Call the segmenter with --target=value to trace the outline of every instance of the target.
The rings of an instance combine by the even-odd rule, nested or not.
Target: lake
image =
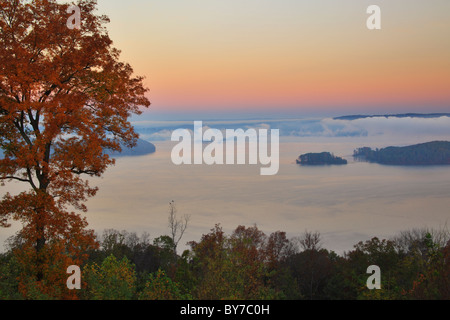
[[[198,240],[219,222],[228,234],[239,225],[251,226],[255,224],[268,235],[275,231],[286,231],[289,237],[298,236],[306,230],[320,232],[323,237],[323,247],[341,254],[345,251],[351,250],[356,243],[373,237],[388,238],[404,230],[423,227],[440,228],[447,224],[450,208],[450,166],[416,167],[386,166],[371,163],[355,162],[351,156],[354,149],[367,145],[378,148],[376,137],[283,137],[280,144],[280,170],[276,176],[260,176],[260,165],[215,165],[177,166],[172,164],[170,154],[175,143],[168,141],[155,142],[157,153],[144,156],[119,158],[115,166],[110,168],[102,178],[94,179],[91,183],[100,187],[96,197],[89,200],[87,218],[91,228],[101,234],[103,230],[110,228],[138,233],[147,232],[154,238],[168,233],[167,220],[170,201],[174,200],[180,216],[186,214],[191,216],[187,231],[179,246],[181,251],[187,241]],[[299,166],[294,162],[301,153],[329,151],[348,160],[350,164],[342,166]],[[19,228],[16,223],[12,229],[0,229],[1,243]],[[1,188],[13,193],[19,189],[19,184],[13,183]],[[406,139],[397,140],[389,139],[390,144],[412,143],[416,138]]]

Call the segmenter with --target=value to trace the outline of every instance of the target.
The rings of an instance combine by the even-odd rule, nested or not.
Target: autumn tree
[[[232,269],[231,263],[228,257],[227,250],[227,246],[228,238],[220,225],[216,225],[208,234],[202,236],[200,242],[193,241],[189,243],[192,249],[192,263],[194,270],[196,281],[194,292],[196,298],[204,300],[217,300],[231,297],[229,296],[233,286],[226,280]]]
[[[273,233],[268,237],[264,252],[267,262],[269,270],[275,270],[279,268],[279,266],[286,258],[295,253],[295,249],[291,241],[287,237],[285,232],[278,231]]]
[[[250,227],[238,226],[229,237],[225,234],[219,224],[209,234],[203,235],[200,242],[190,242],[192,249],[192,263],[197,279],[197,285],[193,293],[200,299],[269,299],[278,297],[278,293],[269,284],[269,266],[273,264],[277,252],[272,243],[270,249],[267,245],[267,236],[255,226]],[[268,251],[272,251],[272,260],[268,259],[267,255]],[[271,235],[270,238],[274,241],[280,235]],[[277,244],[278,248],[283,246]]]
[[[80,264],[86,258],[82,253],[95,245],[93,232],[86,229],[87,223],[84,217],[70,210],[86,212],[85,201],[96,194],[98,188],[90,186],[86,178],[100,176],[114,163],[105,150],[121,151],[121,143],[128,147],[134,146],[138,137],[129,121],[130,116],[141,112],[139,108],[150,106],[141,77],[134,77],[131,66],[119,60],[120,51],[113,47],[104,24],[109,21],[106,16],[96,15],[96,0],[81,0],[76,3],[81,13],[81,28],[68,28],[67,21],[71,14],[67,14],[68,4],[61,4],[53,0],[5,0],[0,2],[0,147],[4,155],[0,162],[0,179],[2,184],[13,181],[25,183],[28,187],[18,194],[6,193],[0,203],[0,225],[7,228],[11,219],[23,222],[21,234],[25,241],[18,251],[18,261],[26,267],[26,278],[43,290],[56,287],[54,281],[59,282],[67,264]],[[58,266],[53,270],[56,261]]]

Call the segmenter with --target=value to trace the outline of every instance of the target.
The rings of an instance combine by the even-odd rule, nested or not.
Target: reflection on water
[[[174,142],[156,142],[157,153],[140,157],[126,157],[118,159],[115,167],[110,168],[103,177],[92,181],[101,188],[97,196],[88,202],[89,211],[87,215],[90,227],[101,233],[103,229],[111,228],[139,232],[148,231],[153,238],[167,233],[168,202],[175,200],[179,214],[191,214],[190,224],[182,241],[198,240],[219,222],[229,233],[239,225],[256,225],[268,234],[278,230],[287,232],[289,236],[296,236],[306,230],[319,231],[323,235],[325,248],[341,253],[345,250],[350,250],[354,244],[374,236],[389,237],[403,230],[418,227],[439,227],[444,225],[449,217],[450,199],[450,167],[395,167],[354,161],[350,156],[354,148],[363,146],[358,138],[347,138],[327,140],[308,140],[298,138],[280,142],[280,172],[275,176],[260,176],[260,166],[236,165],[210,166],[176,166],[171,163],[170,154]],[[294,161],[301,153],[329,151],[349,159],[349,165],[343,166],[300,167]],[[0,242],[13,233],[14,229],[0,229]],[[2,190],[14,191],[15,186],[9,185]]]

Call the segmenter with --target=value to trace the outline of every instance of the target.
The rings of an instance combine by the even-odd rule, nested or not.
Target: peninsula
[[[446,141],[434,141],[403,147],[389,147],[381,149],[376,149],[374,150],[368,147],[359,148],[354,151],[354,158],[365,161],[391,165],[450,165],[450,142]]]

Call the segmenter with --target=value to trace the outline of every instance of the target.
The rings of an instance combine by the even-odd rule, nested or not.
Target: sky
[[[137,75],[146,77],[145,84],[150,89],[151,113],[201,113],[247,112],[255,114],[299,113],[340,115],[349,113],[434,112],[450,111],[450,18],[450,0],[398,0],[394,1],[328,0],[170,0],[98,0],[99,14],[106,14],[112,21],[107,27],[115,46],[122,51],[121,59],[131,64]],[[369,30],[365,24],[370,15],[366,11],[370,4],[377,4],[381,9],[381,30]]]

